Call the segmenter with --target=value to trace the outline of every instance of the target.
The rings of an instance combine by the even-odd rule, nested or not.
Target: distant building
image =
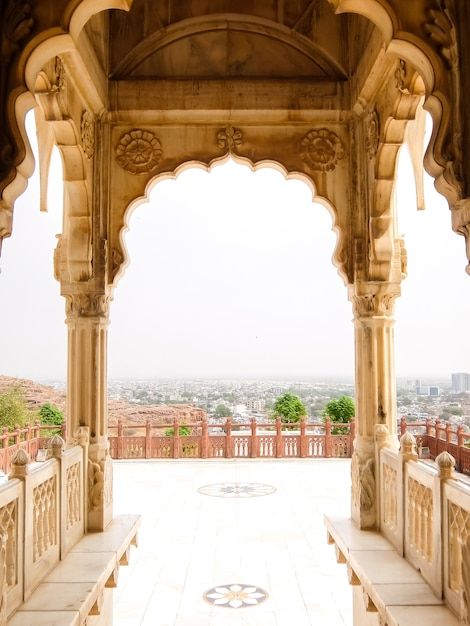
[[[451,377],[452,381],[452,393],[460,393],[470,391],[470,373],[452,373]]]
[[[249,399],[246,402],[246,406],[248,411],[260,411],[264,410],[265,406],[265,400],[261,400]]]
[[[440,395],[440,388],[437,386],[430,386],[429,389],[429,396],[434,397],[439,397]]]

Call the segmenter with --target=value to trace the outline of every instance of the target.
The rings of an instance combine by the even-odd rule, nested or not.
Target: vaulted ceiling
[[[343,81],[353,73],[374,27],[365,18],[349,15],[336,16],[327,0],[134,0],[130,12],[112,11],[98,14],[86,25],[86,31],[107,75],[112,79],[216,79],[227,78],[298,79]]]

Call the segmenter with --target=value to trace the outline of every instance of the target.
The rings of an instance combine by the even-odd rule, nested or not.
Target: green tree
[[[49,403],[44,403],[39,410],[39,417],[42,424],[53,425],[62,425],[64,422],[64,416],[61,410],[56,406]]]
[[[60,426],[64,423],[65,419],[63,414],[61,410],[56,406],[49,403],[45,403],[40,407],[39,412],[39,418],[41,423],[45,425],[55,425]],[[51,436],[62,433],[60,429],[54,430],[46,429],[48,430],[41,431],[41,435]]]
[[[181,425],[179,428],[179,436],[189,436],[191,433],[191,428],[185,425]],[[174,428],[170,428],[166,430],[165,431],[165,436],[169,437],[173,437],[174,435]]]
[[[14,388],[0,394],[0,427],[7,427],[12,430],[16,425],[23,426],[34,421],[36,417],[36,413],[28,408],[26,401],[23,394],[19,388]]]
[[[344,395],[337,399],[330,400],[326,405],[323,414],[325,420],[328,416],[332,422],[337,423],[350,423],[355,414],[355,407],[353,399],[350,397]],[[348,430],[340,427],[339,427],[332,427],[332,434],[344,434]]]
[[[215,414],[219,417],[228,417],[231,415],[231,411],[227,406],[223,404],[219,404],[216,408],[215,410]]]
[[[296,423],[300,421],[302,417],[307,416],[307,410],[303,403],[298,396],[290,393],[284,393],[283,395],[279,396],[274,404],[273,411],[273,417],[280,417],[282,421],[290,423]]]

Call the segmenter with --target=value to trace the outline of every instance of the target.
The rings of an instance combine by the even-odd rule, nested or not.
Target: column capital
[[[353,309],[355,318],[391,317],[393,315],[395,299],[401,294],[400,283],[380,282],[357,282],[349,286],[349,298],[353,305]]]
[[[73,294],[65,294],[67,321],[82,318],[108,318],[109,314],[109,308],[112,297],[110,293],[96,292],[82,292]]]

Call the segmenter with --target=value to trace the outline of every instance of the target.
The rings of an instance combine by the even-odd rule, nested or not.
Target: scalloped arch
[[[310,177],[302,172],[296,171],[289,171],[277,160],[265,160],[254,162],[248,158],[228,153],[225,155],[206,162],[190,160],[179,164],[174,170],[161,173],[150,179],[146,185],[143,195],[139,196],[130,202],[125,210],[123,224],[119,232],[119,245],[122,252],[122,259],[113,276],[112,284],[115,288],[129,264],[129,257],[125,242],[125,236],[129,229],[129,223],[132,215],[139,206],[149,201],[151,191],[160,181],[171,179],[176,180],[181,173],[192,168],[197,168],[210,173],[213,168],[223,164],[231,158],[236,162],[249,168],[254,172],[266,168],[274,169],[283,175],[286,180],[299,180],[306,184],[312,193],[312,200],[326,208],[332,219],[332,230],[336,236],[336,244],[332,256],[332,261],[345,285],[348,284],[347,276],[343,266],[341,255],[345,241],[344,236],[337,222],[337,211],[332,202],[326,198],[316,194],[316,185]]]

